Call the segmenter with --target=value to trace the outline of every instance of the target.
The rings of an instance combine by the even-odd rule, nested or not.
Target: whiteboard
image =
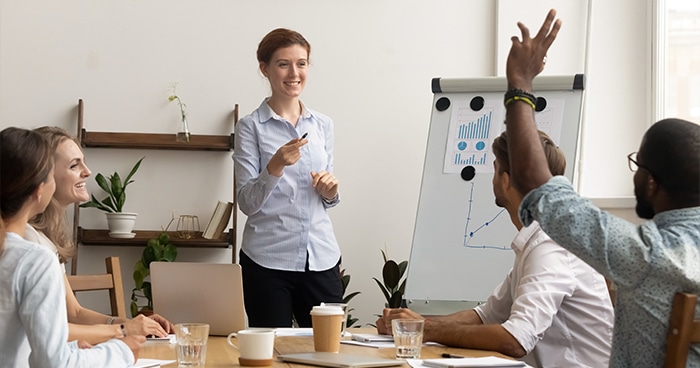
[[[484,301],[504,278],[512,266],[514,257],[510,245],[517,232],[506,210],[496,206],[492,188],[493,165],[492,140],[505,130],[503,99],[507,84],[503,76],[467,79],[434,78],[432,82],[434,97],[423,173],[408,271],[405,297],[408,307],[423,314],[442,314],[471,307]],[[572,76],[538,76],[532,84],[538,100],[538,108],[535,117],[539,128],[547,133],[563,151],[567,159],[566,176],[572,179],[581,119],[584,84],[584,75],[579,74]]]

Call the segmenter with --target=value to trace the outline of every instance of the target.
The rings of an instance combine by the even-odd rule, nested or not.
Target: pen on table
[[[464,358],[464,356],[456,355],[448,353],[443,353],[441,356],[444,358]]]
[[[300,139],[305,139],[307,137],[308,133],[309,132],[307,132],[303,134]]]

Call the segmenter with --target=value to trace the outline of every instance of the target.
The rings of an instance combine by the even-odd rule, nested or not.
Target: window
[[[656,120],[668,117],[676,117],[700,123],[700,1],[694,0],[656,0],[655,35],[656,42],[654,46],[655,58],[654,73],[656,77],[655,93],[656,101],[654,114]]]

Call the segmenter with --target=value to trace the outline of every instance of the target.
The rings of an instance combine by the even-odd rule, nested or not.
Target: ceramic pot
[[[115,238],[132,238],[136,235],[132,231],[134,227],[137,213],[129,213],[123,212],[121,213],[106,213],[109,231],[109,236]]]

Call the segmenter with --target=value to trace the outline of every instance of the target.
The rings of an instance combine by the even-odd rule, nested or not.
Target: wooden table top
[[[206,367],[210,368],[223,367],[238,367],[239,352],[228,344],[225,337],[210,336],[207,345]],[[275,341],[275,356],[282,354],[309,352],[314,352],[313,340],[312,336],[276,336]],[[495,356],[503,358],[509,357],[493,351],[453,348],[435,345],[424,345],[421,351],[421,359],[440,358],[442,353],[447,353],[470,357]],[[148,342],[141,348],[140,358],[171,360],[177,360],[176,345],[165,342]],[[345,353],[394,359],[395,348],[376,348],[345,344],[341,344],[340,352]],[[307,368],[310,366],[298,364],[292,364],[275,360],[272,367],[277,368]],[[349,332],[376,334],[376,328],[351,328]],[[175,363],[167,367],[175,367]],[[410,367],[407,363],[402,367]]]

